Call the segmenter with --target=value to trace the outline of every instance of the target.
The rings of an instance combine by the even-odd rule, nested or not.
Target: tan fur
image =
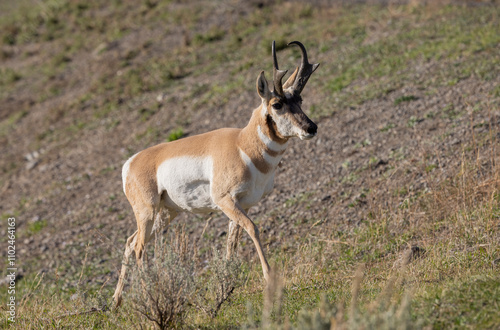
[[[248,125],[241,131],[237,145],[249,156],[256,167],[260,172],[265,173],[271,172],[272,168],[270,164],[266,162],[263,156],[263,152],[264,152],[273,157],[283,154],[284,150],[275,151],[269,148],[258,138],[256,136],[259,125],[264,133],[274,141],[280,144],[286,143],[287,139],[280,139],[272,133],[267,124],[265,119],[260,115],[262,106],[255,110]]]
[[[214,160],[214,169],[216,185],[215,195],[220,196],[225,192],[230,191],[235,182],[244,182],[248,174],[244,163],[241,159],[238,148],[244,151],[251,159],[259,171],[267,174],[271,169],[270,164],[265,161],[261,153],[265,152],[272,157],[283,154],[284,150],[276,151],[269,148],[257,137],[257,126],[261,127],[262,131],[274,141],[281,144],[286,143],[287,139],[282,139],[272,134],[264,118],[260,117],[261,107],[254,111],[248,125],[244,129],[225,128],[150,147],[139,153],[132,161],[130,165],[129,176],[126,180],[126,188],[125,192],[130,202],[147,197],[146,202],[151,205],[156,205],[160,202],[157,190],[156,174],[159,167],[166,159],[183,156],[212,156]],[[232,173],[229,178],[226,173]],[[224,174],[218,176],[217,173]]]
[[[185,156],[201,157],[210,155],[214,160],[214,178],[217,182],[217,194],[230,190],[231,186],[234,181],[230,179],[242,180],[247,175],[245,165],[241,159],[235,143],[238,139],[241,129],[225,128],[210,132],[151,147],[139,153],[133,160],[130,165],[130,174],[127,180],[127,187],[125,192],[129,200],[135,200],[137,194],[150,196],[150,201],[154,201],[159,198],[157,189],[156,174],[159,166],[165,161],[171,158]],[[128,190],[129,182],[137,182],[137,188]],[[230,178],[223,175],[217,175],[217,173],[227,173],[228,170],[232,174]]]

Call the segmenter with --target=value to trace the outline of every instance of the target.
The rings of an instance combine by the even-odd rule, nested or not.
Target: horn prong
[[[288,46],[293,45],[298,45],[301,51],[301,62],[297,76],[293,84],[292,88],[295,93],[300,94],[305,86],[308,80],[311,75],[318,67],[320,63],[313,64],[309,64],[308,59],[307,52],[304,45],[298,41],[293,41],[289,43],[288,42]]]

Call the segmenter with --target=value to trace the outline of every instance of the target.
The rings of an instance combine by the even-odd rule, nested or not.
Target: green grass
[[[403,95],[403,96],[396,98],[394,102],[394,105],[397,105],[403,102],[408,102],[419,99],[416,96],[412,95]]]
[[[11,130],[19,120],[28,115],[28,111],[20,111],[12,113],[8,118],[7,118],[1,122],[0,123],[0,136],[3,136],[8,134],[9,130]]]
[[[33,235],[39,232],[48,225],[46,220],[38,220],[29,224],[28,229],[29,233]]]
[[[183,137],[184,136],[184,132],[182,128],[178,128],[176,129],[171,131],[168,136],[167,140],[168,142],[177,140]]]
[[[387,132],[391,130],[391,129],[395,127],[395,124],[393,123],[389,123],[387,124],[379,130],[382,132]]]
[[[7,68],[3,69],[3,67],[0,72],[0,86],[2,86],[12,84],[16,82],[22,78],[22,76],[17,72],[11,69]]]
[[[431,325],[435,328],[476,328],[486,329],[498,327],[500,323],[500,317],[497,312],[500,305],[500,278],[497,272],[487,270],[485,274],[477,274],[465,280],[459,280],[451,281],[440,286],[432,286],[415,301],[415,308],[427,324]]]

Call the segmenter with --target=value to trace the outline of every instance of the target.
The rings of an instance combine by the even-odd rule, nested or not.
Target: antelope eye
[[[275,109],[278,110],[282,108],[282,104],[280,103],[275,103],[271,106]]]

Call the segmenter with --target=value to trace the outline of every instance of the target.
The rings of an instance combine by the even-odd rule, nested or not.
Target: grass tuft
[[[178,128],[176,129],[171,131],[168,136],[167,141],[169,142],[177,140],[183,137],[184,136],[184,132],[182,128]]]
[[[397,105],[404,102],[408,102],[413,101],[419,99],[416,96],[412,95],[404,95],[395,99],[394,104],[395,105]]]

